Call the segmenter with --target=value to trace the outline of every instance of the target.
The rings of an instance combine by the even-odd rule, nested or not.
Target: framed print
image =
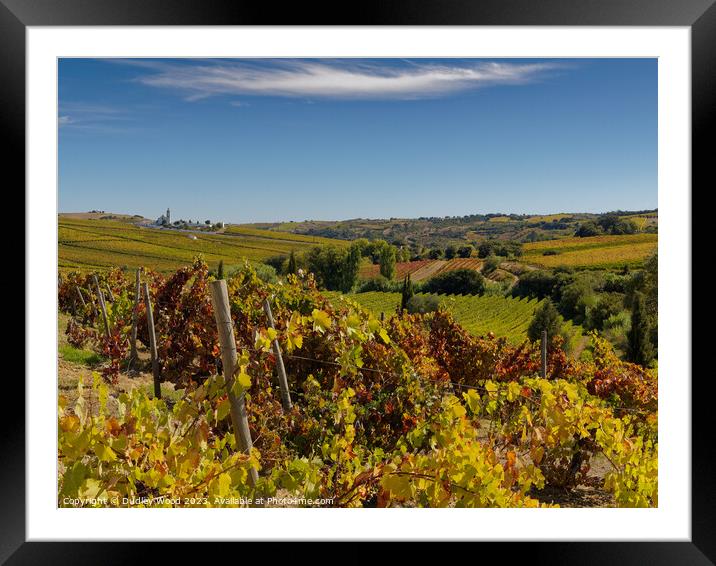
[[[711,2],[621,2],[608,8],[558,1],[535,11],[524,3],[367,8],[352,22],[285,12],[273,20],[254,6],[181,4],[169,10],[160,3],[32,4],[2,0],[4,129],[12,139],[10,160],[26,188],[26,387],[9,381],[9,399],[24,399],[25,427],[7,427],[1,553],[8,563],[130,561],[130,541],[521,541],[510,550],[540,562],[705,563],[714,562],[714,460],[708,449],[710,381],[692,378],[691,296],[692,187],[712,180],[707,138],[713,124],[716,10]]]

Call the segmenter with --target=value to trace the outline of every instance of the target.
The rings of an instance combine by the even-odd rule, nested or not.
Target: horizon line
[[[225,224],[241,225],[252,224],[302,223],[309,222],[343,222],[363,220],[368,221],[410,220],[431,219],[454,219],[472,216],[521,216],[525,217],[586,214],[593,215],[602,215],[612,213],[639,213],[658,212],[658,207],[653,208],[633,209],[611,209],[598,212],[576,211],[565,211],[541,213],[521,213],[496,211],[498,212],[474,212],[461,215],[442,215],[402,217],[395,216],[385,217],[359,217],[324,219],[315,218],[300,220],[259,220],[244,222],[237,222],[221,220]],[[110,215],[139,216],[144,219],[151,219],[151,217],[124,212],[102,211],[97,213]],[[89,214],[94,212],[89,211],[58,211],[57,214]]]

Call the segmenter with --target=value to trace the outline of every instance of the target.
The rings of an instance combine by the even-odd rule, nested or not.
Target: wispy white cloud
[[[70,130],[100,133],[124,133],[134,131],[135,127],[126,127],[125,123],[134,119],[127,114],[125,109],[110,106],[80,102],[68,102],[62,101],[59,106],[58,125],[64,130]]]
[[[412,61],[410,65],[400,67],[372,62],[345,61],[339,64],[335,61],[320,62],[301,60],[282,60],[261,64],[254,62],[206,62],[185,64],[151,61],[142,63],[143,67],[154,72],[137,78],[139,82],[152,87],[171,89],[181,92],[188,100],[196,100],[216,95],[248,96],[261,95],[284,97],[355,99],[410,99],[440,97],[474,89],[498,85],[520,85],[542,80],[549,72],[560,68],[554,63],[472,62],[466,61],[441,63]]]

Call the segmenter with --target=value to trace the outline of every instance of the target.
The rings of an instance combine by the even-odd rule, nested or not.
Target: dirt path
[[[65,359],[62,353],[63,347],[69,346],[65,334],[65,329],[70,316],[59,312],[58,321],[58,371],[57,382],[58,394],[66,398],[69,406],[73,406],[78,396],[78,383],[81,378],[85,388],[83,394],[91,410],[95,415],[98,407],[95,394],[91,391],[95,373],[101,373],[103,364],[102,360],[92,363],[79,363]],[[151,370],[149,353],[138,343],[138,360],[128,370],[124,370],[119,376],[116,383],[109,383],[110,394],[115,397],[121,393],[130,391],[136,387],[141,387],[148,392],[153,391],[153,378]],[[167,387],[173,390],[173,385],[165,383],[161,385],[163,392]]]

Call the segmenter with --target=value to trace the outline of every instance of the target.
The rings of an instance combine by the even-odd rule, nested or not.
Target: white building
[[[167,208],[166,214],[161,216],[155,221],[155,225],[160,226],[170,226],[171,224],[170,210],[171,209]]]

